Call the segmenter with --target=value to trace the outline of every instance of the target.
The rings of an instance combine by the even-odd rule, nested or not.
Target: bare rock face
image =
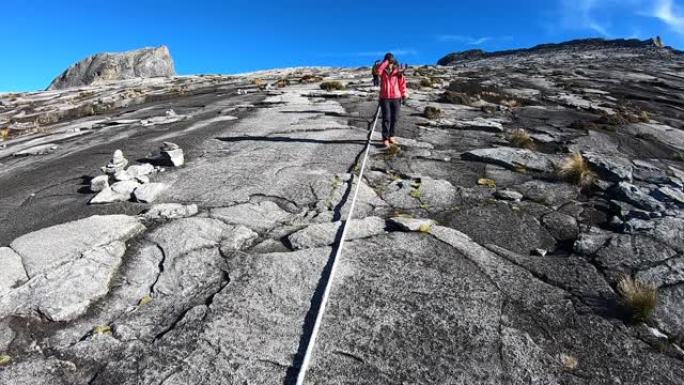
[[[71,66],[59,76],[53,80],[47,90],[54,90],[84,86],[104,81],[110,81],[136,78],[169,77],[175,75],[174,64],[167,46],[161,46],[156,48],[146,48],[120,53],[100,53],[89,57]]]

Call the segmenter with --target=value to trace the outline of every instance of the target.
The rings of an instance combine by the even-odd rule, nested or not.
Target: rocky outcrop
[[[91,56],[73,65],[58,77],[54,79],[47,90],[56,90],[75,87],[80,87],[107,81],[112,81],[136,78],[167,77],[175,76],[174,64],[166,45],[155,48],[146,48],[120,53],[102,53]]]

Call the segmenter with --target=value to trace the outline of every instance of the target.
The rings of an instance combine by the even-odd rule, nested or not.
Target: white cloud
[[[590,30],[597,33],[603,37],[611,37],[609,30],[610,26],[607,22],[597,19],[593,12],[599,7],[615,1],[613,0],[561,0],[560,4],[561,26],[566,29],[581,30]]]
[[[390,52],[397,56],[416,56],[419,54],[417,50],[409,48],[399,48],[395,49],[391,49],[386,51],[365,51],[353,52],[331,53],[323,53],[318,56],[325,57],[383,57],[386,53]]]
[[[676,5],[673,0],[658,0],[651,15],[659,19],[670,27],[670,28],[679,33],[684,34],[684,14],[682,14],[681,8]]]
[[[469,45],[478,46],[488,42],[497,41],[508,41],[514,39],[510,36],[500,37],[492,37],[488,36],[482,37],[476,37],[460,35],[450,35],[446,34],[436,36],[436,40],[442,42],[456,42],[465,44]]]

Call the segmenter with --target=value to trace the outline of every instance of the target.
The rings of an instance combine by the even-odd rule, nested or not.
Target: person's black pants
[[[400,116],[401,99],[380,99],[380,105],[382,112],[382,134],[383,140],[387,140],[391,137],[395,136],[395,128]]]

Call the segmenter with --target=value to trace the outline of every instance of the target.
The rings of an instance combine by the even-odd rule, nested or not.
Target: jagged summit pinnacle
[[[175,75],[174,64],[168,48],[164,45],[154,48],[145,48],[119,53],[100,53],[86,58],[72,65],[59,76],[52,81],[47,90],[62,89],[83,86],[104,81],[119,80],[134,78],[167,77]]]

